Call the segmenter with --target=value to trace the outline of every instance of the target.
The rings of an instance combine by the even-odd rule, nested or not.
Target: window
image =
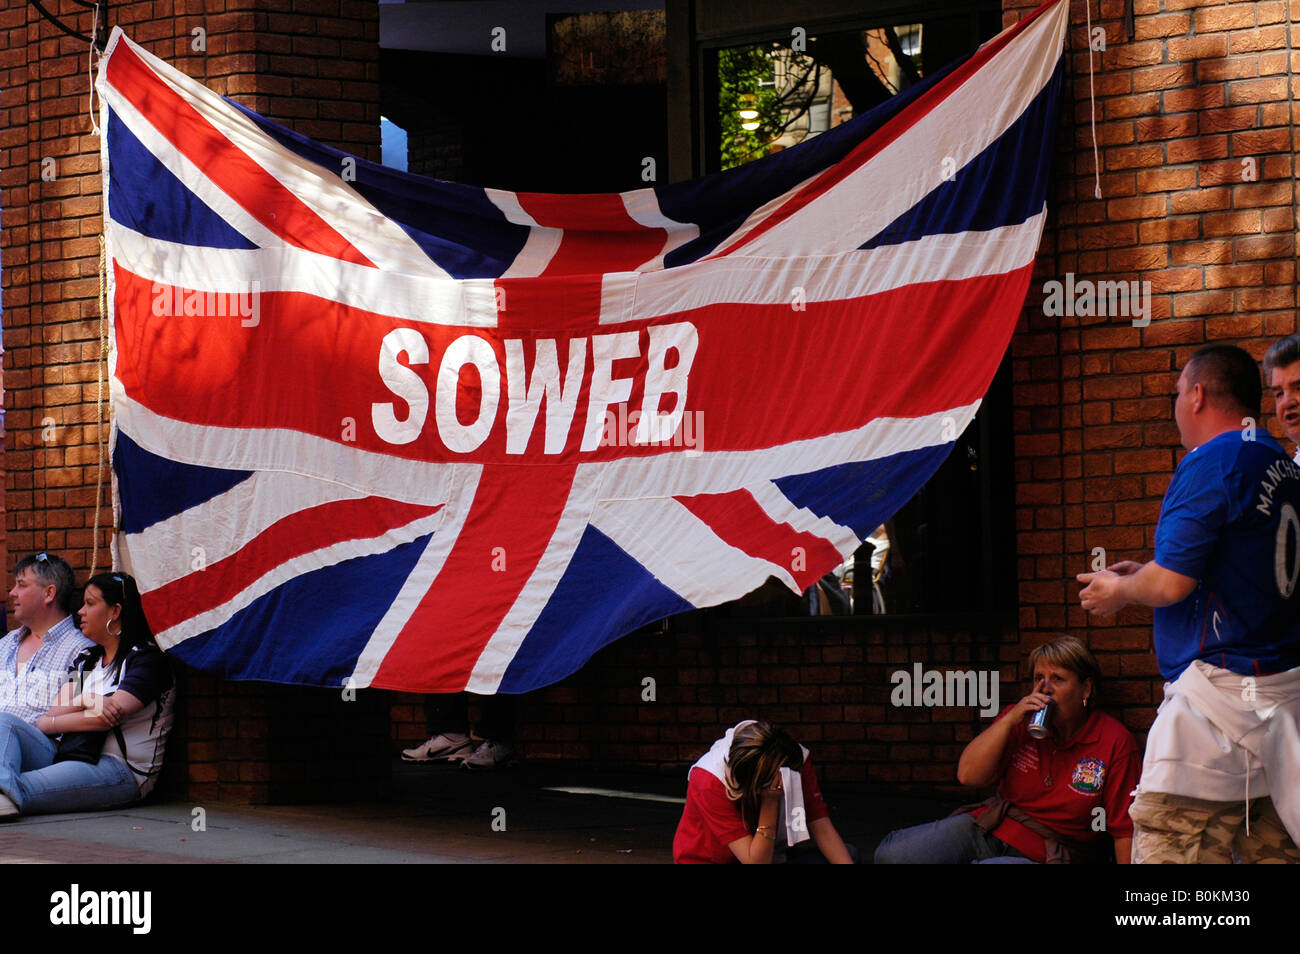
[[[705,77],[704,140],[707,146],[702,172],[731,168],[795,144],[862,113],[911,86],[996,33],[1000,21],[986,12],[945,15],[928,21],[822,32],[794,45],[787,31],[780,40],[731,45],[724,41],[702,51]]]
[[[856,615],[877,614],[895,615],[1005,612],[1015,607],[1014,511],[1009,360],[1005,360],[978,414],[931,480],[836,573],[846,596],[810,593],[799,599],[775,581],[720,611],[725,615],[792,615],[831,610],[838,600]],[[928,17],[897,18],[895,22],[808,33],[803,49],[791,49],[790,29],[771,31],[782,40],[714,41],[698,49],[704,79],[701,114],[702,172],[731,168],[802,142],[884,102],[977,46],[1000,30],[1000,7],[984,7]]]

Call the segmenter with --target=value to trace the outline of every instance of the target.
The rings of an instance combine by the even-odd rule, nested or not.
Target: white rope
[[[1093,63],[1091,41],[1092,33],[1090,15],[1090,0],[1085,0],[1086,22],[1086,32],[1085,43],[1087,47],[1089,58],[1089,83],[1091,132],[1094,157],[1095,189],[1094,194],[1096,199],[1102,199],[1100,184],[1100,165],[1095,124],[1095,115],[1096,111],[1093,75]]]
[[[94,100],[95,96],[95,81],[94,77],[95,59],[98,52],[95,42],[98,36],[98,17],[99,7],[97,4],[94,8],[90,47],[88,57],[88,75],[89,85],[88,108],[90,115],[92,135],[100,135],[100,129],[97,123],[96,112]]]
[[[94,518],[93,522],[91,576],[95,575],[97,568],[99,533],[102,505],[104,458],[104,430],[103,423],[105,370],[108,358],[109,340],[107,325],[107,280],[106,243],[102,231],[99,240],[100,247],[99,264],[99,290],[98,301],[100,316],[100,352],[97,368],[97,400],[96,404],[97,442],[97,473]]]

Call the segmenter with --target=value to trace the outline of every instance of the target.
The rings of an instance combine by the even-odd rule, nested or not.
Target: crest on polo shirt
[[[1079,761],[1076,765],[1071,779],[1070,786],[1073,790],[1082,794],[1094,794],[1100,791],[1103,787],[1105,775],[1105,765],[1100,759],[1088,758]]]

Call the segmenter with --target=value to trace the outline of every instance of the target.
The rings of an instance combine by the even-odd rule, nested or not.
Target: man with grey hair
[[[1292,334],[1276,341],[1267,351],[1262,362],[1267,386],[1271,389],[1275,404],[1275,414],[1289,438],[1297,447],[1294,458],[1300,465],[1300,334]]]
[[[95,645],[81,633],[72,614],[76,578],[68,563],[56,555],[43,552],[22,558],[15,568],[15,584],[10,593],[14,618],[21,625],[0,640],[0,711],[12,714],[33,725],[53,703],[74,658],[83,650]]]

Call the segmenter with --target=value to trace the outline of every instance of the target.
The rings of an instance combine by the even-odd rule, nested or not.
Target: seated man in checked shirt
[[[56,555],[41,552],[24,558],[15,567],[15,584],[10,593],[14,619],[21,625],[0,639],[0,712],[10,713],[33,725],[54,701],[66,678],[71,661],[83,650],[93,645],[81,632],[72,614],[75,591],[74,573],[68,563]]]

